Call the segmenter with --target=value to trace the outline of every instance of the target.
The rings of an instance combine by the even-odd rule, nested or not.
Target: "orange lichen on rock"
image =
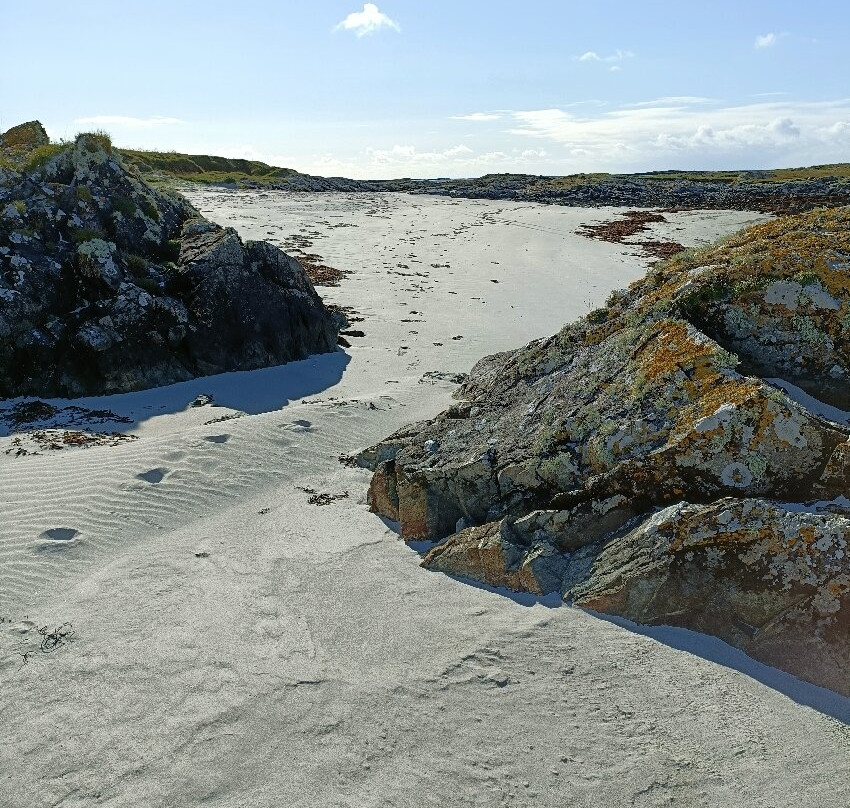
[[[850,691],[835,660],[850,662],[850,559],[847,548],[850,504],[850,412],[850,365],[850,210],[816,211],[759,226],[714,247],[684,253],[660,264],[645,278],[554,337],[481,360],[456,395],[462,401],[445,414],[402,431],[360,456],[376,472],[369,503],[383,515],[394,515],[396,490],[402,538],[440,541],[422,563],[429,568],[536,593],[558,589],[581,605],[643,622],[668,622],[714,633],[759,658],[830,687]],[[806,504],[831,499],[819,510]],[[799,503],[785,509],[774,502]]]

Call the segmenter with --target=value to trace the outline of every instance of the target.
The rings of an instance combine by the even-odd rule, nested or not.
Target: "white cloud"
[[[774,33],[771,32],[766,34],[757,36],[754,43],[754,47],[758,49],[770,47],[774,45],[778,42],[778,36]]]
[[[357,156],[342,157],[328,154],[316,156],[310,161],[296,166],[300,170],[325,176],[334,175],[366,179],[397,178],[407,176],[418,177],[477,176],[483,173],[523,171],[531,173],[557,173],[557,162],[546,149],[527,149],[511,148],[477,152],[465,145],[458,145],[443,149],[430,149],[420,150],[417,146],[396,144],[390,148],[367,147]]]
[[[458,145],[442,151],[433,151],[419,152],[415,146],[398,144],[389,149],[366,148],[366,153],[374,165],[412,165],[435,164],[472,154],[472,149],[465,145]]]
[[[684,163],[696,167],[714,167],[720,164],[756,167],[838,161],[846,144],[850,114],[850,100],[795,104],[786,100],[722,107],[706,100],[671,98],[665,106],[634,105],[592,116],[556,109],[516,111],[512,114],[517,125],[509,130],[510,135],[537,138],[559,144],[565,151],[564,170],[639,170],[676,167]],[[575,165],[581,159],[583,166]]]
[[[334,30],[350,30],[355,31],[357,38],[372,33],[382,28],[390,28],[398,32],[401,30],[398,24],[388,16],[379,10],[378,6],[373,3],[364,3],[362,11],[349,13],[347,17],[335,26]]]
[[[850,97],[826,102],[796,102],[786,97],[757,99],[734,105],[696,96],[670,96],[614,107],[591,101],[544,109],[486,111],[479,114],[502,116],[495,122],[457,127],[446,120],[428,125],[382,127],[379,134],[359,133],[354,141],[347,135],[324,153],[315,153],[315,138],[280,145],[274,138],[266,142],[215,139],[201,129],[194,144],[186,140],[194,127],[128,130],[122,140],[124,146],[134,133],[148,147],[171,148],[183,152],[244,157],[313,174],[368,179],[408,177],[469,177],[489,173],[514,172],[557,175],[593,171],[628,172],[661,169],[751,169],[844,162],[850,146]],[[463,137],[470,129],[475,133],[470,140]]]
[[[501,113],[490,113],[476,112],[465,115],[450,116],[452,120],[461,120],[477,122],[484,122],[500,120],[503,116]]]
[[[850,120],[846,121],[838,121],[825,129],[828,136],[833,137],[840,140],[843,139],[850,141]]]
[[[296,164],[298,158],[290,154],[264,150],[251,143],[231,143],[205,144],[201,147],[196,147],[191,150],[185,150],[189,153],[199,153],[197,148],[202,148],[200,153],[209,154],[234,159],[242,159],[263,162],[272,166],[290,168]],[[176,151],[184,152],[183,148]]]
[[[75,119],[74,124],[85,126],[112,126],[131,129],[146,129],[156,127],[186,123],[182,119],[170,117],[156,116],[145,118],[115,115],[97,115]]]
[[[634,56],[633,52],[626,50],[617,49],[613,54],[606,56],[601,56],[595,51],[588,51],[578,56],[573,57],[576,61],[585,62],[617,63]]]

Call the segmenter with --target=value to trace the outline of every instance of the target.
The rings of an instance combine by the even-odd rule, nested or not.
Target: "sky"
[[[367,178],[476,176],[499,172],[556,174],[684,169],[730,169],[786,167],[850,161],[850,4],[845,0],[522,0],[385,0],[367,4],[353,0],[0,0],[0,130],[35,118],[58,140],[99,127],[121,146],[251,158],[313,174]]]

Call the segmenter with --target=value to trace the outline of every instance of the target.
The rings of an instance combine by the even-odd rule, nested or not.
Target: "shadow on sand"
[[[682,628],[667,626],[644,626],[619,617],[586,610],[589,614],[633,632],[653,639],[663,644],[735,670],[781,693],[800,705],[806,706],[850,726],[850,697],[846,697],[827,689],[801,680],[790,674],[757,661],[718,638]]]
[[[213,402],[212,413],[218,408],[227,408],[252,415],[281,409],[291,401],[326,390],[340,381],[351,357],[340,349],[332,353],[315,355],[302,360],[278,366],[249,371],[232,372],[199,378],[162,387],[120,394],[72,399],[41,399],[59,408],[72,406],[93,410],[108,410],[117,415],[132,419],[135,426],[153,417],[185,411],[199,395],[211,395]],[[99,428],[104,430],[114,424],[114,428],[127,431],[127,423],[105,421]],[[6,409],[20,402],[33,399],[26,397],[0,402],[0,408]],[[8,430],[3,429],[0,434],[8,434]]]
[[[735,670],[781,693],[800,705],[808,707],[850,726],[850,699],[835,692],[799,679],[791,674],[757,661],[718,638],[682,628],[667,626],[644,626],[617,616],[581,609],[585,613],[614,624],[624,629],[650,638],[663,644]],[[565,605],[558,591],[541,596],[518,592],[502,587],[494,587],[460,575],[447,575],[459,582],[509,599],[520,605],[528,607],[539,604],[548,608],[557,608]],[[430,541],[408,542],[408,547],[422,557],[437,543]],[[381,517],[385,525],[396,533],[400,533],[400,523]]]

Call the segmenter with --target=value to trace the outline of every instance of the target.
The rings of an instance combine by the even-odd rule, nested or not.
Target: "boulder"
[[[659,511],[637,528],[606,543],[595,557],[586,578],[567,591],[565,595],[582,608],[619,615],[639,623],[680,626],[715,635],[762,661],[845,695],[850,695],[850,566],[847,561],[850,536],[850,508],[836,513],[805,512],[759,499],[723,499],[709,505],[678,504]]]
[[[633,605],[660,568],[637,564],[625,547],[640,555],[648,529],[661,512],[672,525],[712,518],[716,505],[724,516],[733,504],[748,503],[743,523],[760,518],[777,535],[807,524],[817,533],[829,519],[808,508],[809,516],[788,516],[777,503],[841,502],[850,492],[850,415],[839,408],[847,403],[850,356],[850,209],[838,208],[778,219],[700,251],[689,251],[656,266],[646,278],[611,296],[606,306],[549,338],[481,360],[456,394],[460,402],[432,420],[408,427],[361,454],[359,463],[376,471],[369,502],[375,511],[398,521],[403,539],[438,542],[422,561],[429,568],[536,593],[558,590],[581,605],[644,622],[657,619]],[[670,585],[666,612],[671,622],[714,633],[775,664],[800,673],[801,667],[767,648],[770,643],[744,643],[741,634],[726,628],[738,621],[752,625],[742,602],[731,598],[715,621],[699,622],[699,595]],[[820,569],[817,592],[840,590],[850,570],[850,561],[840,549]],[[823,629],[820,644],[799,654],[835,653],[842,660],[850,647],[847,633]],[[618,596],[603,597],[595,583],[618,568],[629,569]],[[772,603],[775,582],[753,578],[753,591]],[[813,661],[800,676],[836,687],[833,674],[819,676]],[[815,630],[815,612],[803,610],[797,620]],[[738,572],[712,567],[705,573],[718,579]],[[791,623],[780,621],[771,630],[791,637]],[[774,542],[764,553],[783,553]]]
[[[17,125],[0,134],[0,155],[9,160],[15,160],[25,156],[37,149],[49,145],[50,141],[46,131],[40,121],[32,121]]]
[[[336,349],[337,326],[298,263],[277,248],[263,242],[243,242],[235,231],[204,220],[182,197],[153,188],[128,168],[103,135],[80,135],[73,143],[51,148],[42,161],[25,169],[6,169],[0,180],[0,396],[72,396],[112,393],[167,384],[209,374],[269,366]]]

